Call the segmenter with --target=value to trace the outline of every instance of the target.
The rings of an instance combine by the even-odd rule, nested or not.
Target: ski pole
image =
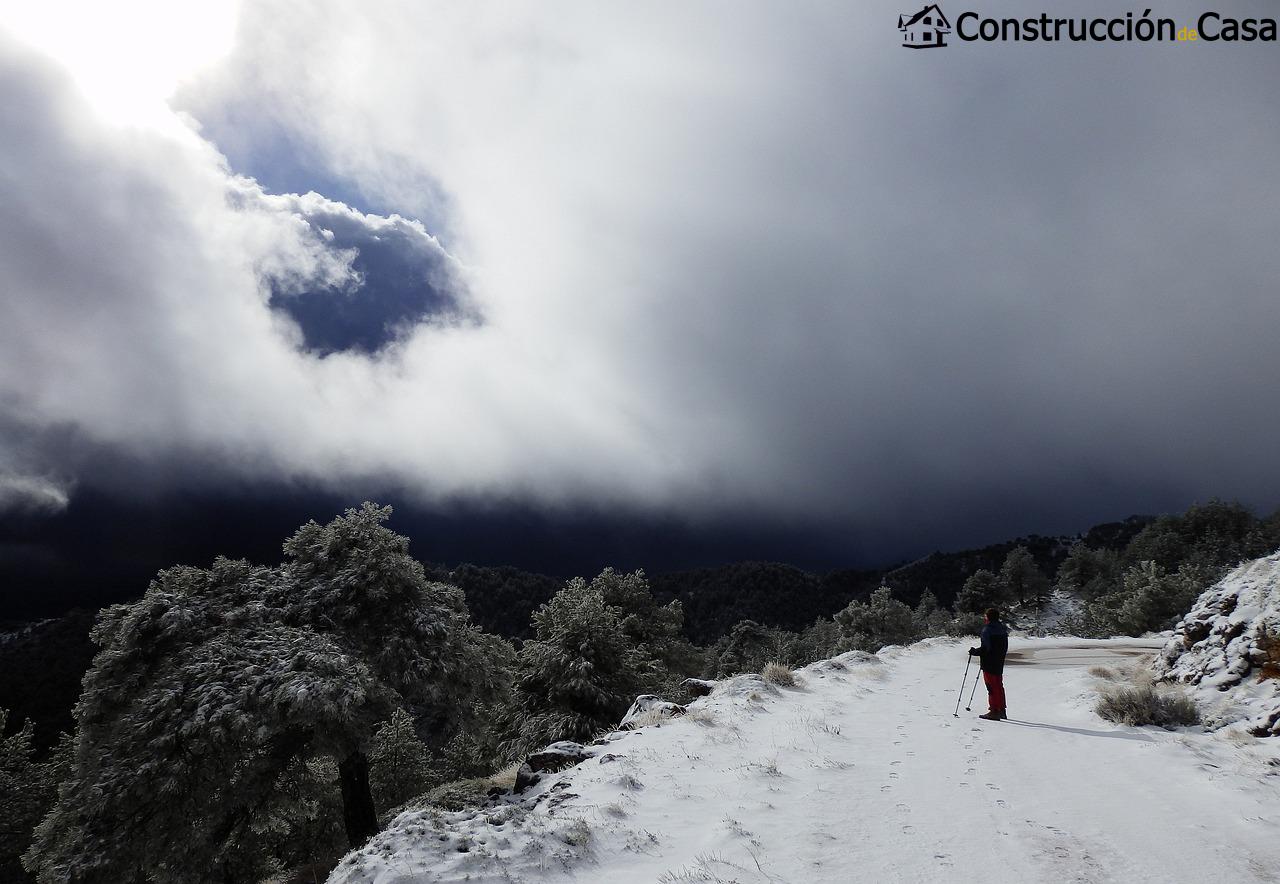
[[[953,713],[953,717],[958,717],[958,714],[960,702],[963,696],[963,686],[967,681],[967,676],[973,657],[968,655],[967,659],[965,672],[962,678],[961,690],[958,694],[955,713]]]
[[[980,669],[979,672],[975,674],[975,680],[972,687],[969,702],[966,706],[966,711],[971,711],[971,706],[974,694],[976,693],[976,689],[981,673]]]

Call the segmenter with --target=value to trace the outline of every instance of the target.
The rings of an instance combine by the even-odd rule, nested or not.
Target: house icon
[[[951,25],[937,4],[929,4],[913,15],[903,14],[899,16],[898,28],[903,34],[903,46],[909,48],[936,48],[946,46],[945,35],[951,33]]]

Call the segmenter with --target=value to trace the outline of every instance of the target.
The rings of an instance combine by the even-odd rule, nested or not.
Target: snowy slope
[[[619,735],[579,766],[549,777],[522,798],[504,798],[485,811],[457,813],[409,812],[335,870],[329,884],[474,881],[672,882],[1037,881],[1270,881],[1280,870],[1280,741],[1120,727],[1096,718],[1090,664],[1132,662],[1135,654],[1154,652],[1159,642],[1015,639],[1006,676],[1012,721],[988,724],[973,717],[983,709],[981,687],[971,712],[952,717],[966,660],[964,645],[942,639],[882,652],[877,659],[849,655],[807,668],[800,689],[772,689],[755,676],[727,680],[680,719]]]
[[[1167,679],[1196,686],[1197,699],[1206,712],[1206,724],[1215,728],[1238,723],[1255,735],[1280,735],[1280,553],[1242,564],[1202,594],[1185,618],[1179,623],[1156,664],[1156,671]]]

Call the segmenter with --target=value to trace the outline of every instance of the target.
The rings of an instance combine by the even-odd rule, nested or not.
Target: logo
[[[898,28],[903,34],[903,46],[907,48],[938,48],[947,46],[945,38],[951,31],[951,25],[937,4],[929,4],[913,15],[901,14],[898,20]]]

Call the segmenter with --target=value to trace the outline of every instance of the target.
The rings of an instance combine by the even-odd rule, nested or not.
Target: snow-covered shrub
[[[1148,682],[1111,687],[1103,691],[1095,710],[1100,717],[1119,723],[1132,726],[1153,725],[1168,728],[1198,724],[1201,719],[1194,701],[1184,693],[1174,690],[1162,689]]]

